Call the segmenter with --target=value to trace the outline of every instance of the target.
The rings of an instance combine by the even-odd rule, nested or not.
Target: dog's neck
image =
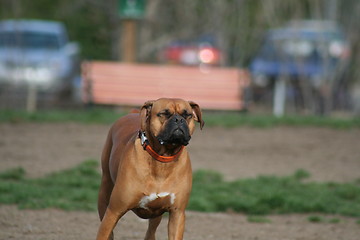
[[[141,143],[143,147],[152,157],[161,162],[171,162],[177,159],[178,157],[181,153],[184,147],[185,146],[179,145],[166,144],[164,145],[160,144],[158,140],[150,135],[148,138],[145,132],[140,130],[139,132],[139,136]]]

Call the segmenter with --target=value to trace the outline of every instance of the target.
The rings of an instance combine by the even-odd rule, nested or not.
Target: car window
[[[303,39],[286,39],[288,40],[284,40],[282,45],[282,49],[285,54],[293,56],[305,57],[310,55],[314,49],[313,43],[310,41]]]
[[[60,49],[60,42],[57,35],[48,33],[34,32],[25,31],[21,32],[20,31],[14,32],[6,31],[8,32],[0,32],[0,47],[19,47],[31,49]]]
[[[337,50],[344,40],[341,34],[337,32],[299,32],[291,35],[285,32],[281,32],[281,34],[276,34],[270,35],[266,38],[265,42],[262,47],[260,53],[260,57],[266,60],[281,60],[286,61],[290,59],[297,58],[295,59],[302,58],[313,59],[313,60],[326,57],[330,54],[335,56],[337,54],[332,54],[332,52],[336,52]]]

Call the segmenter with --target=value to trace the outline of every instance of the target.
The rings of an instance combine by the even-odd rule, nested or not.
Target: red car
[[[175,41],[170,44],[165,48],[161,54],[161,58],[163,62],[174,64],[193,66],[199,65],[203,65],[219,66],[222,61],[222,54],[219,48],[218,48],[212,43],[213,41],[200,40],[196,41]]]

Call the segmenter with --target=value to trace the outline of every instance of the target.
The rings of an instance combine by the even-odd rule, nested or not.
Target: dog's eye
[[[192,118],[193,114],[186,112],[185,111],[182,115],[182,117],[186,119],[191,118]]]
[[[169,111],[166,110],[166,111],[159,112],[157,115],[159,117],[163,117],[161,116],[168,118],[172,115]]]

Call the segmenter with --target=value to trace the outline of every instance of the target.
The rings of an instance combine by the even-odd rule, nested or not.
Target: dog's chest
[[[169,210],[174,203],[176,197],[174,193],[166,192],[162,192],[158,193],[152,193],[148,195],[143,196],[139,201],[137,206],[138,207],[132,210],[140,217],[143,218],[152,218],[160,215]]]

